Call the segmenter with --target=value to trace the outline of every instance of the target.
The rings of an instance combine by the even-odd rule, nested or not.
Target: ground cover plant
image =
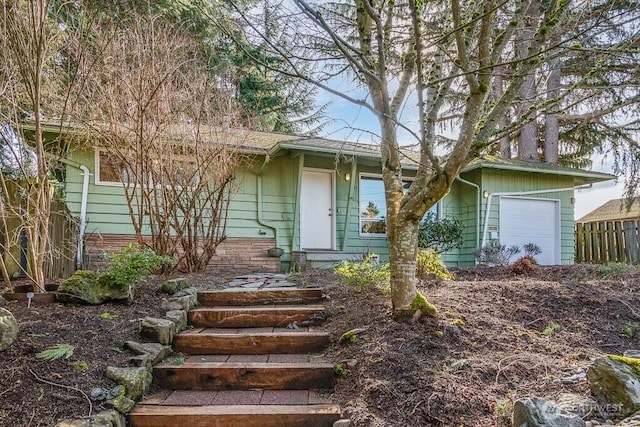
[[[392,321],[389,296],[375,286],[358,292],[339,283],[338,275],[330,270],[312,270],[293,276],[303,286],[321,286],[330,297],[327,303],[330,316],[324,326],[332,333],[332,344],[326,354],[338,368],[339,380],[333,397],[356,427],[399,426],[508,426],[514,400],[524,396],[556,397],[561,392],[586,393],[586,383],[563,384],[561,379],[588,365],[590,361],[604,354],[621,354],[624,350],[640,348],[640,338],[636,331],[640,318],[639,269],[579,265],[554,267],[538,266],[527,275],[517,275],[508,267],[464,268],[452,269],[455,280],[420,280],[419,289],[439,308],[439,315],[408,324]],[[133,303],[84,306],[73,304],[34,305],[29,311],[24,302],[8,302],[3,306],[15,314],[21,331],[15,342],[0,355],[0,426],[50,426],[62,418],[87,416],[89,405],[82,393],[88,394],[92,388],[114,386],[103,374],[107,365],[126,366],[130,356],[122,346],[126,340],[139,340],[136,321],[146,316],[162,316],[160,287],[167,278],[154,278],[137,284]],[[192,285],[202,288],[216,288],[233,276],[213,274],[189,275]],[[75,347],[67,360],[64,356],[48,361],[36,355],[59,344]],[[339,339],[348,331],[355,331],[353,339]],[[101,408],[95,403],[94,413]]]

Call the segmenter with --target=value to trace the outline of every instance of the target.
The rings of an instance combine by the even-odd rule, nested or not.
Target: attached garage
[[[521,247],[526,244],[533,243],[539,246],[542,251],[536,258],[541,265],[551,265],[560,264],[561,260],[560,251],[560,201],[536,198],[510,197],[501,196],[499,206],[499,229],[500,243],[508,247],[514,245]]]

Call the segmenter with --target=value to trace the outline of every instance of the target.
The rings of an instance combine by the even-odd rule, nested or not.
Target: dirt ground
[[[333,397],[356,427],[399,426],[507,426],[513,401],[526,396],[554,397],[563,392],[587,393],[586,382],[564,386],[561,379],[579,371],[600,355],[640,348],[640,301],[640,270],[635,269],[607,278],[603,274],[613,272],[594,266],[565,266],[561,267],[539,267],[527,277],[515,276],[507,269],[472,268],[454,270],[456,281],[422,283],[421,290],[440,310],[439,317],[408,324],[393,322],[389,296],[377,290],[357,294],[337,285],[336,276],[330,271],[311,271],[295,276],[295,280],[306,286],[322,286],[328,296],[329,318],[325,326],[333,335],[333,342],[326,355],[345,370],[344,377],[339,380]],[[130,355],[121,348],[126,340],[137,340],[137,320],[147,316],[161,316],[159,287],[164,279],[154,279],[137,285],[135,302],[130,305],[107,304],[94,307],[56,304],[35,306],[27,311],[25,303],[9,302],[4,306],[14,313],[20,324],[20,335],[10,348],[0,354],[0,426],[50,426],[60,419],[78,417],[101,410],[85,398],[93,387],[114,386],[103,374],[107,365],[125,366]],[[37,359],[35,354],[54,344],[65,343],[77,346],[71,359],[48,362]],[[191,276],[191,281],[199,287],[215,288],[231,277]],[[343,332],[361,328],[355,343],[341,344],[337,341]]]

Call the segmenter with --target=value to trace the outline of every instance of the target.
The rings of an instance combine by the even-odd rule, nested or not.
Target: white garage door
[[[537,261],[543,265],[552,265],[560,263],[560,243],[559,200],[548,200],[516,198],[500,197],[499,222],[500,243],[507,246],[516,245],[520,247],[528,243],[535,243],[542,249],[542,253],[536,256]]]

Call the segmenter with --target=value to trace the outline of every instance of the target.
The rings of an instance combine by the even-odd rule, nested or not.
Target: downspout
[[[476,189],[476,225],[476,247],[479,247],[480,243],[480,228],[481,224],[480,220],[481,212],[481,199],[480,186],[472,182],[459,177],[456,178],[463,183],[471,186]]]
[[[87,206],[88,200],[89,181],[91,175],[88,168],[84,165],[81,164],[78,166],[82,171],[83,178],[82,193],[80,215],[80,220],[77,246],[76,267],[78,268],[82,267],[84,246],[83,244],[86,227]]]
[[[345,215],[345,219],[341,249],[342,252],[344,252],[346,247],[347,237],[349,222],[349,215],[351,210],[352,200],[352,195],[354,191],[355,183],[356,179],[357,163],[357,158],[353,157],[352,159],[350,177],[350,181],[348,193],[347,204]]]
[[[56,158],[56,160],[66,165],[80,169],[82,172],[83,180],[81,198],[81,202],[77,248],[76,261],[76,268],[81,268],[82,264],[84,248],[83,242],[86,229],[86,224],[88,197],[90,177],[92,175],[87,166],[62,158]]]
[[[499,197],[502,196],[520,196],[540,194],[553,193],[559,192],[572,191],[578,188],[580,188],[576,186],[562,188],[542,190],[536,190],[517,192],[497,192],[488,194],[487,205],[483,230],[482,243],[480,247],[484,247],[486,245],[488,226],[492,197],[495,196]]]
[[[256,176],[257,178],[257,222],[262,226],[273,230],[274,234],[275,246],[278,247],[278,229],[274,226],[270,225],[265,222],[263,218],[262,203],[262,174],[265,167],[270,160],[269,154],[265,154],[265,159],[259,171]]]

